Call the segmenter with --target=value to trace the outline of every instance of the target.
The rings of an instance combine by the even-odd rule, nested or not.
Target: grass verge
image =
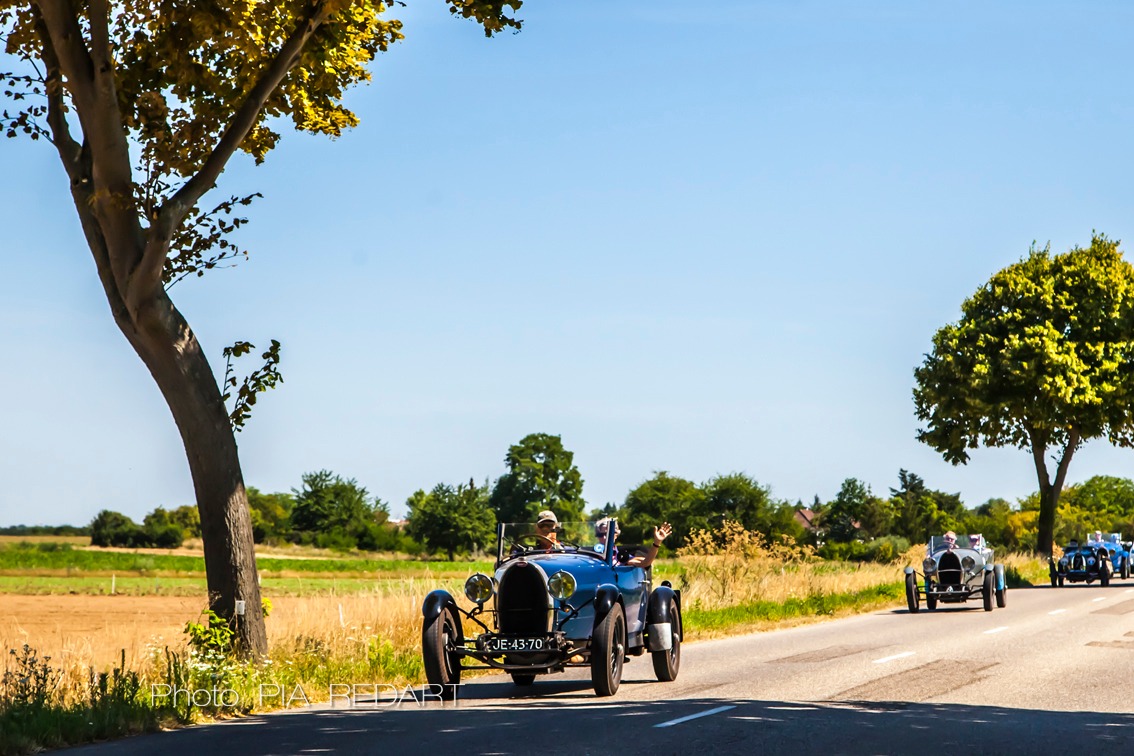
[[[865,612],[897,604],[904,600],[904,584],[896,582],[840,594],[815,594],[802,598],[793,598],[782,601],[756,601],[730,606],[708,609],[695,606],[683,610],[684,630],[691,641],[763,629],[789,621],[806,618],[833,617],[841,614]]]

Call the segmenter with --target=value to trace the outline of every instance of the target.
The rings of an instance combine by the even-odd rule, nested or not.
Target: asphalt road
[[[656,683],[648,657],[630,659],[616,697],[596,699],[586,669],[538,679],[531,688],[516,688],[506,676],[483,677],[462,686],[456,703],[389,703],[393,693],[385,692],[381,709],[366,699],[251,718],[76,749],[77,754],[163,754],[170,756],[220,752],[243,754],[353,753],[416,754],[621,754],[760,753],[901,754],[962,747],[969,753],[1031,754],[1062,749],[1087,752],[1130,753],[1134,748],[1134,581],[1117,581],[1107,588],[1084,585],[1009,591],[1007,608],[985,613],[977,602],[911,615],[903,608],[779,631],[684,645],[680,677],[673,683]]]

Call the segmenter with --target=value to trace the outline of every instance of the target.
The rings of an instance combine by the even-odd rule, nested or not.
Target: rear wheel
[[[993,610],[994,606],[995,580],[992,570],[984,573],[982,595],[983,593],[983,602],[984,610],[989,612]]]
[[[517,686],[526,687],[532,685],[536,676],[535,674],[517,673],[512,673],[511,676],[514,682]]]
[[[446,609],[439,616],[425,624],[423,628],[423,662],[428,683],[441,686],[441,697],[446,700],[452,700],[456,694],[456,687],[460,682],[460,657],[455,650],[464,639],[459,624],[450,610]]]
[[[1003,565],[997,564],[994,567],[995,585],[996,584],[995,594],[996,604],[997,608],[1005,608],[1006,604],[1006,592],[1007,588],[1004,571],[1005,569]]]
[[[1124,555],[1121,559],[1120,574],[1122,579],[1129,579],[1130,575],[1130,571],[1129,558]]]
[[[919,595],[915,575],[909,572],[906,576],[906,596],[908,609],[912,613],[917,613],[919,610]]]
[[[658,680],[664,682],[670,682],[676,679],[680,668],[682,627],[680,614],[674,602],[670,601],[670,608],[672,644],[670,649],[651,652],[653,667]]]
[[[626,625],[621,605],[615,604],[606,616],[596,627],[592,638],[591,663],[592,682],[597,696],[612,696],[619,687],[625,657],[626,639]]]

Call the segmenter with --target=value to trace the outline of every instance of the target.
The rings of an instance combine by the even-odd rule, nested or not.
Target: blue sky
[[[262,190],[239,239],[253,253],[249,263],[177,285],[172,293],[221,373],[221,348],[237,340],[282,340],[284,385],[261,400],[240,442],[246,482],[267,491],[289,491],[306,471],[327,468],[358,481],[400,513],[414,489],[501,475],[506,447],[532,431],[560,434],[581,468],[588,502],[616,501],[659,469],[701,482],[719,473],[745,471],[786,499],[832,498],[844,478],[857,477],[884,494],[904,467],[975,506],[991,496],[1022,497],[1037,488],[1029,455],[1015,450],[980,450],[967,466],[954,468],[915,440],[911,377],[938,327],[959,317],[960,303],[998,269],[1025,255],[1033,239],[1058,251],[1089,242],[1092,229],[1132,241],[1132,77],[1126,52],[1134,7],[1122,2],[664,2],[528,0],[523,32],[489,39],[433,1],[400,9],[408,38],[375,62],[373,83],[348,93],[362,125],[336,141],[289,133],[263,167],[237,160],[207,201]],[[0,524],[87,522],[103,507],[133,515],[194,500],[182,448],[159,392],[112,322],[67,196],[62,168],[44,144],[0,140],[0,215],[4,268],[0,283]],[[1130,475],[1131,452],[1095,441],[1071,463],[1072,482],[1097,474]]]

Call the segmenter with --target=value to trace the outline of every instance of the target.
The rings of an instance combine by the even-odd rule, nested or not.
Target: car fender
[[[446,608],[451,608],[454,615],[459,621],[459,614],[457,605],[453,597],[448,591],[442,589],[438,589],[429,593],[425,598],[422,609],[423,617],[427,625],[441,615]]]
[[[904,574],[908,575],[913,574],[915,574],[915,570],[913,567],[907,566],[904,569]]]
[[[601,584],[596,589],[594,600],[594,607],[595,611],[594,620],[594,626],[596,627],[603,621],[614,605],[622,603],[621,594],[616,586],[609,584]]]
[[[994,573],[996,580],[996,590],[1001,591],[1005,590],[1006,586],[1006,571],[1003,564],[996,564],[994,567]]]
[[[654,590],[650,596],[647,614],[647,639],[648,647],[651,652],[655,651],[670,650],[673,646],[673,627],[675,619],[679,619],[680,609],[676,592],[669,587],[663,585]]]

